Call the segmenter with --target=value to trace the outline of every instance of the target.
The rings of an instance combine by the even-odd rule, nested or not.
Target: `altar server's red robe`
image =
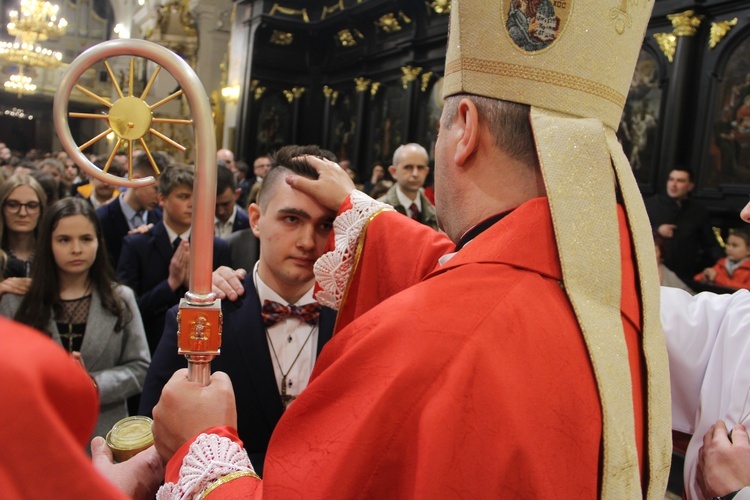
[[[370,296],[322,352],[308,387],[283,415],[269,445],[262,488],[251,478],[236,479],[215,490],[208,498],[230,498],[264,494],[265,498],[596,498],[598,493],[602,419],[596,384],[579,326],[561,284],[561,272],[546,198],[527,202],[473,240],[448,262],[411,287],[397,275],[383,276],[376,288],[403,290],[376,305]],[[355,281],[371,272],[395,272],[384,261],[411,260],[414,279],[446,242],[442,237],[422,232],[423,240],[413,237],[415,225],[393,212],[376,216],[367,229],[364,254],[368,259],[371,245],[384,260],[361,261],[346,304],[361,302],[359,295],[371,285],[370,280]],[[643,402],[639,340],[640,317],[629,240],[621,212],[623,279],[622,319],[631,353],[636,406],[635,418],[640,457],[643,465]]]
[[[0,366],[0,374],[3,409],[0,419],[0,445],[2,449],[0,464],[0,497],[4,499],[27,498],[50,499],[127,498],[94,469],[90,458],[85,451],[97,420],[99,405],[97,394],[90,377],[60,346],[44,335],[28,327],[0,317],[0,342],[4,358]]]

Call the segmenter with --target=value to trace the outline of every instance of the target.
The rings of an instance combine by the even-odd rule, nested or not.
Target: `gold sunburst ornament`
[[[132,181],[132,174],[134,143],[140,143],[156,174],[160,172],[144,139],[147,134],[151,134],[181,151],[185,151],[185,147],[154,129],[152,125],[156,123],[170,123],[192,125],[194,121],[186,119],[157,118],[152,115],[154,110],[183,94],[181,89],[152,105],[147,104],[146,99],[162,67],[157,66],[141,95],[137,97],[134,93],[134,72],[135,60],[131,57],[129,67],[128,93],[127,97],[120,87],[109,63],[105,59],[104,64],[117,94],[118,99],[113,102],[77,84],[74,88],[108,108],[108,112],[101,114],[70,112],[68,116],[73,118],[96,119],[108,120],[108,128],[79,147],[79,151],[83,151],[109,134],[114,133],[117,139],[103,170],[106,174],[114,158],[121,146],[126,145],[128,160],[128,179]]]

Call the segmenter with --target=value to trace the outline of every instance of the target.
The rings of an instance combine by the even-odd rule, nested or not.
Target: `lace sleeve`
[[[166,483],[159,490],[157,494],[157,500],[176,500],[199,498],[201,494],[215,482],[227,476],[249,475],[258,478],[244,449],[231,439],[213,434],[201,434],[190,446],[189,452],[185,457],[180,468],[179,481],[175,483]]]
[[[393,210],[391,206],[373,199],[361,192],[355,190],[350,194],[351,209],[345,211],[336,218],[333,225],[334,235],[334,250],[326,253],[319,258],[314,267],[315,276],[321,290],[316,293],[316,300],[322,305],[337,310],[340,306],[355,263],[356,249],[362,233],[368,222],[376,215],[384,211]]]

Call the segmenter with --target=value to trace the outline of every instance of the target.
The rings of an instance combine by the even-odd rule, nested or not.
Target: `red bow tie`
[[[312,303],[302,306],[286,305],[273,301],[265,300],[261,311],[261,315],[265,326],[270,327],[287,317],[298,317],[300,320],[312,325],[316,323],[320,314],[320,305],[317,303]]]

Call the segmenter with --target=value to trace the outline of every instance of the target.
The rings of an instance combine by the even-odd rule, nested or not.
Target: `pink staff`
[[[104,42],[88,49],[73,61],[63,76],[54,99],[53,115],[56,130],[63,147],[71,158],[90,175],[110,184],[125,187],[139,187],[155,183],[154,177],[132,179],[133,144],[139,141],[147,155],[151,156],[143,137],[149,133],[183,151],[184,147],[155,130],[152,125],[156,123],[181,123],[193,125],[195,134],[195,184],[193,194],[193,215],[190,248],[190,288],[180,303],[178,338],[179,352],[188,358],[189,379],[208,385],[210,378],[210,361],[220,353],[221,335],[221,313],[220,302],[212,291],[211,276],[212,270],[214,213],[217,177],[216,170],[216,147],[210,103],[201,83],[194,71],[181,57],[164,47],[144,40],[119,39]],[[131,58],[129,88],[127,94],[120,88],[108,63],[104,63],[117,93],[117,100],[99,96],[76,83],[82,74],[97,61],[116,56],[135,56],[154,61],[158,66],[140,97],[133,94],[134,66]],[[109,128],[79,147],[73,139],[67,121],[69,117],[106,120]],[[161,67],[165,68],[178,83],[182,89],[152,105],[147,104],[145,99]],[[111,131],[118,139],[104,170],[97,168],[82,152],[90,145],[107,136]],[[184,93],[192,113],[198,120],[165,119],[153,117],[153,110]],[[106,107],[108,111],[102,114],[68,113],[68,99],[74,87]],[[106,172],[118,148],[125,143],[127,147],[130,167],[128,179],[117,177]]]

